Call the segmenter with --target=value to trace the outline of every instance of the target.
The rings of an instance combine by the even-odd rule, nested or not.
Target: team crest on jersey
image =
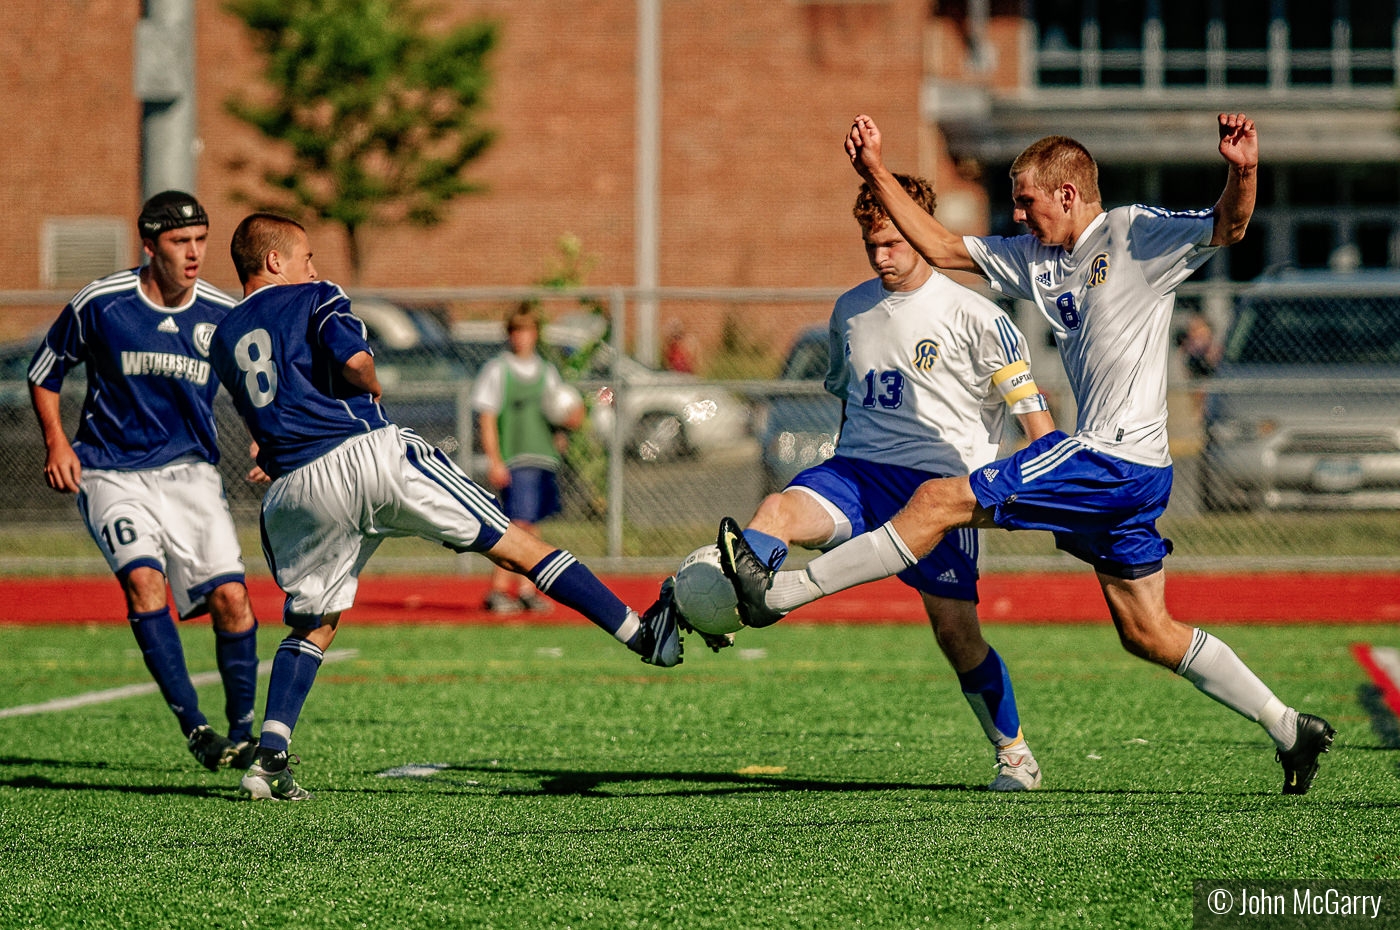
[[[939,344],[931,339],[924,339],[915,344],[912,363],[914,367],[922,371],[929,371],[936,363],[939,353]]]
[[[166,333],[177,334],[181,331],[171,316],[166,316],[162,321],[157,328],[159,332]]]
[[[193,341],[195,349],[203,356],[208,357],[214,333],[216,328],[215,324],[202,322],[195,325],[193,332]]]
[[[1092,259],[1089,275],[1087,281],[1087,287],[1092,288],[1106,282],[1110,266],[1108,252],[1101,252]]]

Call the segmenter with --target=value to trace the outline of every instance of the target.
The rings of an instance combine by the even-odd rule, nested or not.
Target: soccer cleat
[[[493,590],[488,593],[484,602],[485,609],[495,614],[513,614],[521,611],[521,601],[507,593]]]
[[[735,638],[733,633],[720,634],[701,631],[694,628],[678,610],[676,616],[678,626],[683,632],[698,635],[711,650],[717,653],[722,649],[734,645]]]
[[[717,541],[722,569],[733,585],[737,598],[737,608],[742,622],[748,627],[765,627],[779,621],[786,613],[773,610],[766,605],[765,596],[771,584],[773,572],[757,555],[744,537],[742,529],[734,519],[725,516],[720,523]]]
[[[303,788],[295,782],[290,764],[292,760],[300,762],[298,757],[281,754],[282,767],[271,771],[263,767],[261,762],[255,760],[241,780],[241,788],[249,794],[251,800],[304,801],[312,798],[311,793]]]
[[[996,766],[999,773],[988,786],[988,790],[1000,792],[1014,792],[1034,790],[1040,787],[1042,778],[1040,769],[1034,757],[1027,751],[998,751]]]
[[[662,667],[673,667],[682,663],[683,646],[678,627],[679,611],[675,608],[674,593],[674,579],[669,577],[662,582],[657,601],[640,617],[640,630],[629,647],[640,654],[643,662]]]
[[[521,608],[529,612],[542,613],[547,613],[551,611],[553,606],[551,601],[534,592],[527,592],[519,595],[518,602]]]
[[[232,769],[247,770],[253,764],[260,743],[256,737],[250,737],[243,740],[231,743],[229,749],[225,755],[224,764]]]
[[[1317,772],[1319,755],[1328,752],[1337,732],[1326,720],[1312,715],[1299,713],[1297,720],[1295,745],[1288,751],[1276,751],[1276,760],[1282,764],[1284,772],[1283,794],[1301,795],[1307,793]]]
[[[208,724],[197,726],[189,735],[187,745],[190,752],[198,762],[210,771],[216,772],[226,764],[234,744],[229,740],[212,729]]]

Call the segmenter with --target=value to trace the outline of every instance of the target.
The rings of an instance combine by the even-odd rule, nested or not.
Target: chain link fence
[[[720,516],[748,519],[762,498],[798,470],[831,453],[840,406],[820,388],[825,322],[836,292],[821,290],[555,291],[503,288],[354,293],[356,306],[370,325],[390,417],[440,446],[483,484],[485,472],[468,403],[473,373],[504,344],[500,321],[505,309],[523,300],[539,302],[548,320],[544,341],[591,408],[585,428],[572,435],[562,480],[565,513],[543,525],[545,535],[603,570],[664,571],[712,536]],[[1203,569],[1400,567],[1400,276],[1302,274],[1249,285],[1183,286],[1174,324],[1178,344],[1169,382],[1169,429],[1176,472],[1173,500],[1159,526],[1175,543],[1174,567]],[[72,497],[51,492],[42,481],[44,451],[23,380],[32,338],[9,345],[0,370],[0,571],[100,570],[103,564],[78,521]],[[262,569],[256,554],[260,487],[247,483],[248,435],[222,395],[218,411],[226,492],[245,537],[250,569]],[[1003,302],[1031,343],[1033,368],[1061,428],[1074,430],[1073,402],[1047,328],[1032,307]],[[1080,564],[1056,551],[1048,533],[984,533],[984,571],[1077,568]],[[379,568],[484,572],[480,556],[456,556],[416,540],[384,546]],[[681,329],[701,346],[703,375],[653,370],[631,356],[656,357],[662,335]],[[75,425],[83,378],[77,373],[65,389],[64,414]],[[0,303],[39,304],[36,295],[0,294]]]

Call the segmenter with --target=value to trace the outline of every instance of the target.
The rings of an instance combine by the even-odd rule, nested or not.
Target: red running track
[[[1170,574],[1166,599],[1173,615],[1182,622],[1363,623],[1400,621],[1400,573],[1348,573]],[[566,623],[585,622],[577,613],[557,605],[550,614],[493,615],[480,607],[488,585],[485,576],[370,576],[362,577],[356,606],[346,613],[346,622]],[[988,576],[981,581],[981,618],[988,622],[1075,623],[1108,621],[1108,614],[1092,572],[1001,575]],[[0,623],[78,623],[125,622],[120,593],[112,577],[0,578]],[[834,595],[792,613],[792,622],[925,623],[918,596],[898,581],[889,579]],[[625,601],[640,611],[653,601],[660,576],[608,576],[603,579]],[[265,624],[281,616],[281,595],[270,578],[256,576],[248,581],[256,612]]]

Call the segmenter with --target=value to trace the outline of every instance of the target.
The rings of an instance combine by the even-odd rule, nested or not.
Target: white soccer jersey
[[[1014,415],[1047,409],[1030,376],[1028,350],[1023,336],[999,306],[936,272],[919,289],[905,292],[886,291],[877,277],[851,289],[838,299],[829,322],[830,360],[825,387],[845,402],[845,417],[836,454],[878,463],[910,467],[947,475],[964,475],[997,456],[1009,408]]]
[[[1077,406],[1076,439],[1097,450],[1138,464],[1160,467],[1170,464],[1166,427],[1166,393],[1170,324],[1176,288],[1217,251],[1208,244],[1215,228],[1213,211],[1173,212],[1139,205],[1115,208],[1095,218],[1077,240],[1072,253],[1059,246],[1044,246],[1030,234],[1016,237],[964,237],[964,243],[995,289],[1035,303],[1052,327]]]

